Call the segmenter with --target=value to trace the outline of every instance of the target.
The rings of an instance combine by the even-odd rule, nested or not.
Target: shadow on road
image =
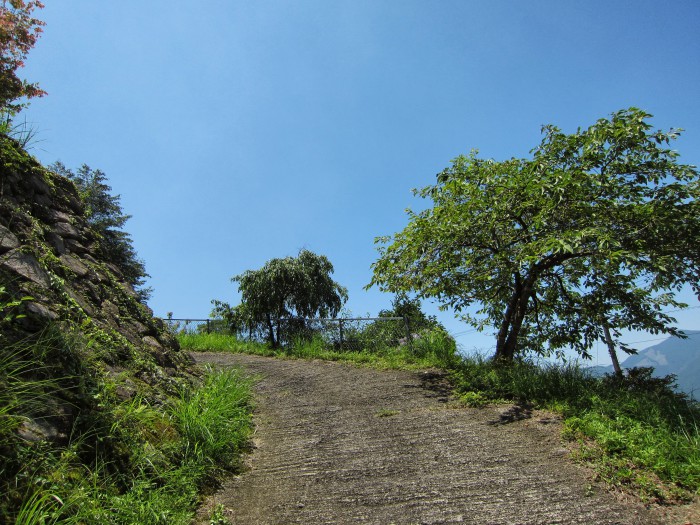
[[[498,419],[492,420],[486,423],[493,426],[498,425],[503,425],[512,423],[523,420],[532,418],[533,405],[526,403],[521,403],[514,405],[500,413]]]
[[[445,372],[438,370],[431,370],[419,373],[420,384],[407,384],[403,385],[404,388],[422,391],[422,393],[426,398],[433,399],[441,403],[448,403],[452,390],[452,386]]]

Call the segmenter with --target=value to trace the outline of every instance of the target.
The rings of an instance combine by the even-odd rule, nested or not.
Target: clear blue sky
[[[23,73],[50,93],[24,112],[40,134],[32,152],[45,164],[60,160],[73,169],[84,163],[104,171],[131,219],[127,225],[139,255],[145,260],[155,292],[149,305],[161,316],[171,311],[178,317],[207,317],[213,297],[237,303],[236,289],[229,277],[304,248],[329,256],[336,269],[334,278],[349,289],[349,309],[355,314],[374,314],[390,305],[391,296],[365,290],[376,255],[373,238],[401,230],[407,223],[405,208],[422,206],[409,190],[430,184],[451,159],[474,148],[495,160],[526,155],[540,140],[540,125],[551,123],[571,132],[624,107],[637,106],[653,114],[655,127],[687,129],[676,145],[685,163],[700,164],[700,1],[430,1],[386,0],[246,1],[122,0],[114,3],[91,0],[48,0],[39,15],[48,24]],[[492,347],[491,336],[469,333],[457,336],[464,349]],[[700,329],[700,309],[678,314],[680,327]],[[439,316],[454,334],[470,329],[446,313]],[[631,334],[628,342],[653,338],[646,334]],[[698,301],[688,292],[683,297],[695,306]]]

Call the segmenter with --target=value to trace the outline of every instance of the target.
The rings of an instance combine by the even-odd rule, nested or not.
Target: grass
[[[238,469],[240,455],[247,445],[252,426],[250,382],[236,370],[206,371],[198,384],[183,383],[170,398],[152,399],[137,392],[130,398],[122,399],[115,395],[116,381],[91,368],[90,354],[95,345],[55,332],[34,340],[2,345],[0,355],[0,452],[3,458],[0,469],[0,523],[19,524],[190,524],[202,489],[215,483],[221,474]],[[41,421],[43,404],[44,413],[47,406],[71,406],[79,413],[67,442],[53,442],[47,439],[27,440],[17,434],[17,429],[31,421]],[[58,376],[55,363],[61,353],[67,361],[83,366],[75,376]]]
[[[266,345],[261,343],[244,341],[230,335],[219,333],[181,333],[177,335],[178,341],[183,348],[190,351],[207,351],[222,352],[245,353],[257,355],[273,356],[277,353],[271,349]]]
[[[27,416],[34,414],[42,407],[46,400],[46,390],[56,388],[55,381],[37,376],[40,371],[21,343],[5,349],[0,358],[0,440],[6,438],[20,426]]]
[[[445,368],[454,362],[455,358],[454,342],[451,347],[448,341],[441,341],[430,345],[419,340],[411,347],[405,345],[391,348],[381,344],[378,348],[355,351],[338,350],[331,348],[319,337],[310,341],[299,339],[287,347],[274,349],[267,344],[240,340],[232,335],[217,333],[178,333],[178,340],[184,349],[192,351],[207,351],[241,353],[283,358],[317,359],[344,362],[381,369],[408,369]]]
[[[247,443],[252,423],[250,407],[250,394],[251,380],[242,377],[236,370],[227,369],[216,371],[209,369],[205,377],[204,385],[197,389],[184,389],[169,411],[180,434],[182,448],[181,453],[186,462],[193,461],[198,464],[206,464],[215,459],[217,464],[230,466],[235,464]]]

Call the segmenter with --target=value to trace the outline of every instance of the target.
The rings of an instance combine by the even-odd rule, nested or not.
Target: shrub
[[[413,352],[419,357],[434,356],[443,366],[448,367],[456,364],[459,360],[457,353],[457,348],[455,340],[449,335],[445,329],[440,326],[434,326],[420,332],[419,336],[411,342]]]

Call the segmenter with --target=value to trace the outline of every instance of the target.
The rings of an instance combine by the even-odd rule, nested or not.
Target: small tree
[[[228,303],[217,300],[212,300],[213,307],[210,317],[215,320],[214,327],[222,326],[225,332],[236,335],[247,334],[249,338],[265,332],[264,326],[258,321],[254,317],[247,304],[243,303],[233,307]]]
[[[336,317],[347,299],[347,290],[331,279],[334,268],[326,257],[302,249],[297,257],[276,258],[269,261],[259,270],[249,270],[232,278],[232,282],[238,282],[246,315],[251,323],[264,325],[268,341],[276,348],[280,343],[280,319],[292,317],[310,318],[315,316],[328,317]]]
[[[381,310],[378,315],[381,317],[402,317],[406,319],[411,330],[415,332],[426,329],[434,328],[441,325],[435,316],[428,316],[422,311],[420,301],[416,298],[410,298],[404,294],[397,294],[392,301],[392,308],[389,310]]]
[[[432,297],[459,312],[474,304],[479,307],[477,314],[463,317],[480,329],[492,324],[497,330],[495,357],[510,361],[518,350],[547,353],[571,346],[585,356],[595,340],[609,341],[622,327],[678,334],[662,307],[682,307],[671,294],[687,282],[700,294],[700,177],[695,167],[678,163],[678,154],[666,146],[679,135],[679,130],[652,132],[645,112],[634,108],[618,112],[588,128],[567,136],[554,126],[543,127],[544,137],[530,159],[512,159],[501,162],[479,159],[475,153],[455,159],[452,166],[437,175],[437,184],[415,191],[420,197],[432,199],[434,206],[416,215],[409,211],[409,225],[395,236],[377,239],[382,245],[371,284],[392,292],[415,291],[421,297]]]
[[[24,64],[27,54],[34,46],[42,31],[43,22],[33,17],[33,11],[44,7],[40,1],[32,0],[28,1],[20,0],[3,0],[0,9],[0,112],[4,113],[6,122],[20,110],[24,105],[18,101],[24,98],[28,99],[42,96],[46,94],[37,84],[30,83],[17,77],[17,72]]]
[[[361,333],[362,338],[370,345],[382,344],[389,347],[393,347],[402,343],[410,343],[406,339],[409,334],[413,337],[424,331],[437,328],[444,329],[434,316],[427,316],[421,309],[420,301],[416,298],[410,298],[404,294],[397,294],[392,301],[391,309],[380,310],[378,317],[382,318],[401,317],[403,320],[390,322],[386,321],[375,321],[365,327]]]
[[[140,300],[145,303],[152,292],[152,288],[143,286],[148,275],[143,261],[139,259],[133,245],[131,236],[122,229],[131,216],[123,213],[120,202],[120,195],[111,195],[112,188],[108,185],[105,173],[98,169],[94,170],[84,164],[75,172],[69,169],[62,162],[57,162],[49,167],[54,172],[70,179],[75,183],[82,201],[85,207],[85,217],[99,238],[101,251],[105,258],[117,266],[128,283],[136,289]]]

